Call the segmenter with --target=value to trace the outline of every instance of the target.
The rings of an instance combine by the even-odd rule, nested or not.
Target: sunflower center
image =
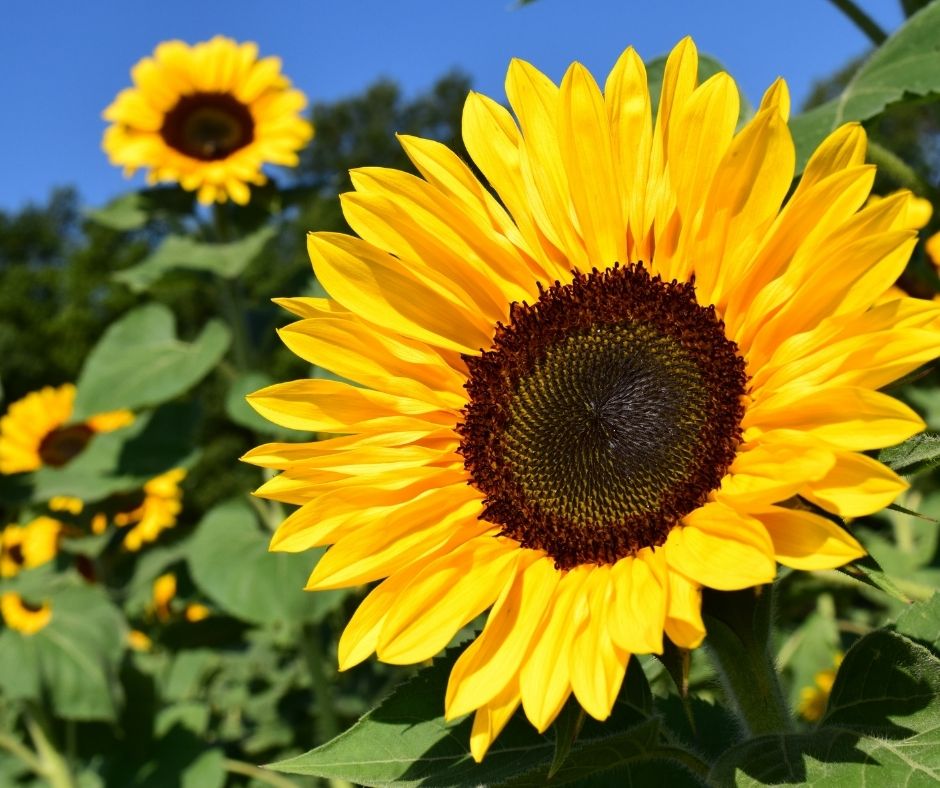
[[[248,108],[234,97],[226,93],[197,93],[183,96],[165,116],[161,131],[161,135],[167,144],[189,157],[206,161],[222,159],[251,143],[254,137],[254,120]]]
[[[84,424],[80,424],[59,428],[54,430],[44,437],[39,446],[39,455],[44,465],[59,467],[67,463],[84,449],[94,434],[93,430]]]
[[[661,545],[680,518],[702,504],[727,471],[739,442],[746,378],[743,361],[712,308],[697,304],[692,283],[664,282],[637,264],[584,275],[576,273],[571,283],[542,290],[535,304],[512,304],[509,326],[498,325],[492,348],[475,357],[467,356],[469,401],[458,429],[466,468],[474,485],[486,495],[483,517],[526,547],[545,550],[561,569],[585,563],[612,563],[643,548]]]

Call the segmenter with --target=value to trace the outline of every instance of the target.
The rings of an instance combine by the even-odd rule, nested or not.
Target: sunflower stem
[[[41,709],[34,704],[29,704],[26,715],[26,725],[39,757],[41,768],[41,776],[45,777],[51,788],[76,788],[76,782],[66,761],[53,742],[49,730],[49,723]]]
[[[861,8],[852,0],[830,0],[830,2],[856,25],[869,39],[876,46],[881,45],[888,37],[885,31]]]
[[[792,716],[780,685],[778,673],[769,649],[772,613],[772,585],[732,592],[706,591],[703,597],[703,610],[707,631],[706,648],[736,714],[750,736],[791,731],[793,726]]]
[[[251,369],[251,347],[244,317],[245,311],[241,300],[238,284],[218,275],[217,279],[220,295],[220,308],[232,331],[232,346],[233,360],[238,372],[245,372]],[[212,232],[216,243],[223,244],[231,241],[231,235],[226,206],[217,203],[213,207],[213,225]]]
[[[339,724],[332,706],[331,684],[324,668],[325,657],[321,641],[321,634],[318,628],[309,625],[304,627],[301,640],[305,658],[311,678],[317,702],[316,711],[319,735],[326,741],[333,739],[340,731]]]

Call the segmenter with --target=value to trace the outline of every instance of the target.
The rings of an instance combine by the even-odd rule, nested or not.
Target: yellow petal
[[[478,764],[482,761],[491,744],[503,729],[519,705],[520,701],[520,694],[517,680],[514,676],[512,681],[495,697],[484,706],[478,709],[475,715],[470,736],[471,755]]]
[[[579,566],[566,573],[560,580],[554,599],[550,605],[542,629],[533,642],[520,671],[520,685],[524,710],[528,718],[540,733],[545,731],[558,715],[571,692],[569,657],[571,643],[575,633],[574,614],[578,600],[584,592],[584,583],[592,567]]]
[[[594,79],[585,67],[575,62],[568,70],[561,85],[560,108],[560,136],[561,156],[567,173],[571,199],[591,262],[600,269],[626,259],[626,223],[622,213],[620,186],[615,179],[610,131],[604,99]]]
[[[247,397],[249,404],[263,416],[276,424],[293,429],[320,432],[350,433],[372,429],[393,431],[404,430],[424,424],[443,426],[453,423],[453,416],[428,403],[357,387],[333,380],[313,379],[276,384],[257,391]]]
[[[485,536],[469,541],[449,554],[441,557],[425,566],[403,593],[399,603],[383,625],[377,649],[381,661],[396,664],[412,664],[431,658],[448,644],[459,629],[492,605],[504,586],[514,575],[514,565],[520,552],[514,543]]]
[[[812,502],[843,517],[852,518],[864,516],[879,511],[890,504],[909,486],[907,482],[881,463],[865,455],[845,452],[839,452],[834,467],[822,479],[810,483],[804,495]]]
[[[758,514],[773,542],[773,547],[776,558],[783,565],[802,570],[819,570],[836,568],[865,555],[865,550],[851,535],[827,518],[805,511],[779,508],[773,511]]]
[[[669,566],[701,584],[721,590],[734,590],[770,582],[776,573],[771,540],[760,522],[719,503],[708,503],[683,518],[683,525],[672,528],[664,548]]]
[[[822,388],[793,386],[754,404],[746,413],[742,423],[743,427],[757,426],[763,430],[788,429],[805,431],[814,437],[846,450],[865,450],[895,445],[924,429],[924,421],[906,405],[882,393],[856,387],[832,387]]]
[[[614,595],[609,566],[605,565],[593,568],[584,586],[584,594],[578,606],[586,609],[579,615],[576,611],[574,621],[580,620],[571,644],[569,660],[572,690],[585,711],[596,719],[603,720],[609,716],[623,680],[630,654],[615,645],[609,633],[607,622],[608,616],[607,612],[614,603]]]
[[[480,348],[489,346],[491,328],[481,316],[472,314],[467,305],[453,296],[452,289],[440,275],[427,274],[420,277],[406,270],[390,255],[359,239],[335,233],[321,233],[308,235],[308,249],[318,279],[332,297],[352,311],[387,329],[430,344],[466,353],[474,353]]]
[[[635,558],[628,557],[620,560],[611,569],[611,580],[615,593],[615,602],[611,607],[608,622],[611,636],[618,647],[632,653],[662,653],[663,626],[666,614],[668,584],[663,552],[647,549],[642,550]]]
[[[560,575],[549,557],[539,557],[536,551],[524,550],[521,555],[516,578],[505,597],[499,599],[490,614],[483,631],[458,659],[451,672],[445,699],[445,716],[449,719],[461,716],[490,702],[516,675],[533,638],[540,629],[554,594]]]
[[[706,632],[701,613],[701,587],[676,572],[668,572],[669,590],[667,616],[665,622],[665,631],[672,642],[680,648],[690,649],[697,648],[705,637]]]

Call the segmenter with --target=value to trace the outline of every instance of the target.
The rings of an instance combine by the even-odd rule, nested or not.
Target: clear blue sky
[[[120,172],[108,164],[99,147],[104,124],[99,113],[129,81],[129,68],[163,39],[179,38],[193,43],[219,33],[259,43],[263,54],[281,55],[287,75],[313,100],[332,100],[358,92],[382,75],[398,81],[410,96],[430,86],[444,71],[457,66],[470,74],[477,90],[503,99],[503,74],[511,56],[530,60],[557,81],[570,61],[579,59],[601,78],[625,46],[633,44],[646,60],[663,53],[685,34],[692,34],[701,50],[721,59],[753,103],[778,74],[788,80],[797,103],[806,95],[814,78],[824,76],[867,48],[866,38],[825,0],[543,0],[517,9],[511,0],[138,0],[29,0],[4,4],[0,33],[0,88],[3,104],[0,132],[0,209],[18,208],[29,201],[44,200],[54,185],[75,184],[87,205],[100,204],[128,187]],[[890,32],[903,20],[897,0],[862,0],[862,4]]]

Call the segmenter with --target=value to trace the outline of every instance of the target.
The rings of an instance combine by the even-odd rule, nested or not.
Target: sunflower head
[[[145,58],[132,68],[133,88],[124,89],[102,115],[112,124],[104,134],[103,146],[112,163],[123,167],[128,175],[140,168],[148,169],[148,182],[173,181],[196,193],[200,202],[207,204],[229,200],[245,205],[250,198],[249,184],[262,185],[266,179],[261,167],[266,164],[297,166],[297,152],[313,135],[312,125],[301,116],[307,100],[281,72],[279,58],[259,58],[257,45],[219,37],[190,46],[178,40],[159,43],[152,57]]]
[[[58,553],[59,538],[64,525],[59,521],[47,516],[39,516],[24,526],[13,524],[7,526],[0,534],[0,577],[15,577],[20,571],[38,567],[54,559]]]
[[[889,504],[907,484],[863,452],[901,442],[924,427],[915,412],[878,390],[940,353],[940,308],[926,301],[883,297],[904,268],[916,239],[907,191],[865,206],[874,180],[862,127],[849,123],[823,140],[794,189],[795,150],[787,124],[790,97],[782,80],[770,86],[753,118],[739,129],[739,92],[725,72],[698,84],[698,52],[687,38],[669,55],[656,114],[642,60],[629,48],[601,88],[583,65],[573,63],[559,86],[524,61],[512,61],[505,85],[514,115],[494,100],[472,93],[463,110],[463,141],[489,189],[454,152],[430,140],[400,138],[421,176],[376,167],[352,172],[355,192],[342,197],[344,215],[358,236],[313,232],[307,241],[316,276],[330,297],[282,300],[300,319],[279,332],[290,350],[352,383],[314,378],[273,385],[249,397],[256,410],[282,426],[336,436],[306,444],[269,443],[248,453],[246,460],[279,471],[257,494],[300,506],[276,531],[271,549],[297,551],[328,544],[307,585],[322,590],[379,581],[357,610],[339,643],[340,667],[349,669],[372,654],[397,665],[421,662],[444,648],[461,628],[489,609],[484,629],[454,664],[444,704],[448,719],[475,711],[470,750],[479,760],[518,707],[543,732],[572,695],[597,720],[610,715],[631,654],[662,653],[665,637],[684,649],[702,643],[701,589],[735,590],[773,581],[778,566],[829,570],[865,553],[839,520],[870,514]]]
[[[122,410],[98,414],[78,423],[70,422],[75,398],[75,387],[71,383],[56,387],[47,386],[12,403],[0,422],[0,473],[9,474],[36,470],[44,466],[59,467],[65,465],[84,450],[95,434],[112,431],[131,424],[134,417],[130,411]]]
[[[33,635],[45,628],[51,622],[53,614],[51,606],[47,601],[36,605],[14,592],[7,592],[0,595],[0,614],[7,627],[27,636]]]
[[[186,469],[176,468],[149,480],[140,493],[127,502],[113,518],[114,524],[120,528],[129,527],[124,539],[124,547],[131,552],[139,551],[143,546],[156,540],[163,531],[173,527],[182,508],[180,484],[186,475]]]

